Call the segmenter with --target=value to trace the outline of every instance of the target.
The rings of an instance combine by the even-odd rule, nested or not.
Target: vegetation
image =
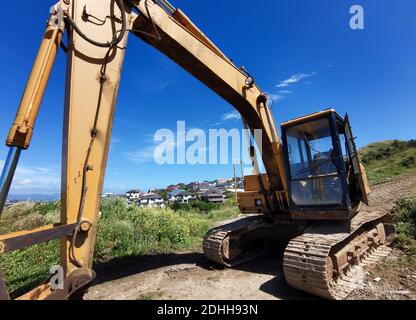
[[[135,206],[128,206],[122,198],[110,198],[102,201],[101,208],[102,215],[99,224],[94,258],[96,263],[117,257],[158,253],[165,253],[187,248],[201,242],[202,238],[208,229],[218,221],[238,216],[239,212],[233,201],[228,201],[222,205],[207,207],[200,203],[173,209],[139,208]],[[4,271],[9,290],[14,291],[13,296],[23,292],[48,276],[50,267],[59,263],[59,241],[49,242],[11,253],[0,255],[0,268]],[[59,221],[59,203],[53,202],[44,204],[26,203],[18,203],[6,209],[0,225],[0,233],[29,229]]]
[[[416,259],[416,198],[403,198],[396,201],[394,208],[392,209],[392,213],[397,230],[397,234],[395,240],[395,245],[400,249],[406,253],[411,259]]]
[[[377,184],[391,177],[398,176],[404,174],[416,172],[416,140],[404,141],[394,140],[385,141],[371,144],[361,149],[359,152],[361,160],[365,166],[370,184]]]
[[[50,267],[59,263],[59,244],[56,240],[51,242],[38,245],[22,250],[0,255],[0,268],[5,273],[8,287],[12,291],[19,289],[16,293],[24,292],[31,288],[36,283],[47,278]],[[0,234],[27,229],[32,229],[44,225],[59,222],[59,202],[53,202],[42,204],[20,202],[6,209],[2,217],[0,225]]]
[[[198,211],[202,213],[207,213],[215,209],[221,208],[221,204],[215,203],[210,203],[202,201],[194,201],[189,203],[184,203],[174,202],[174,203],[170,205],[170,208],[175,211],[185,211],[189,212],[190,211]]]

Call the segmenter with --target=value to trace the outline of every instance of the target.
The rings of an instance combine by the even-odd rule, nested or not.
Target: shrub
[[[416,140],[404,141],[395,140],[387,145],[368,145],[368,150],[363,156],[362,154],[361,160],[363,164],[367,165],[377,160],[382,160],[386,159],[399,152],[408,150],[412,148],[416,148]]]
[[[400,164],[405,167],[408,168],[416,166],[416,156],[412,155],[411,155],[409,156],[408,156],[401,161]]]
[[[395,238],[395,243],[398,248],[412,255],[416,256],[416,198],[404,198],[397,200],[391,212],[395,223],[397,228],[397,234]]]
[[[182,203],[176,202],[170,205],[170,208],[175,211],[182,211],[193,212],[197,211],[200,212],[207,213],[215,209],[221,208],[221,204],[204,202],[205,201],[193,201],[189,203]]]

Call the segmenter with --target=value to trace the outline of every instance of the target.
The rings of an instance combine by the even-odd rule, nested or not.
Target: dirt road
[[[175,254],[145,256],[116,259],[100,265],[95,268],[98,274],[96,281],[84,298],[89,299],[201,299],[205,300],[214,299],[317,299],[317,298],[290,288],[284,278],[282,267],[282,261],[284,245],[276,244],[276,249],[265,256],[235,269],[222,268],[206,260],[198,247],[192,251],[173,253]],[[416,174],[394,179],[372,187],[371,209],[386,211],[392,207],[394,200],[400,197],[407,196],[416,190]],[[352,297],[361,298],[378,298],[371,290],[380,290],[381,283],[372,286],[370,282],[377,278],[377,268],[367,271],[367,286],[358,293],[353,293]],[[393,259],[400,254],[396,253],[389,259],[388,264]],[[410,297],[413,293],[412,288],[407,288],[406,292],[410,291]],[[395,287],[393,279],[388,285]]]

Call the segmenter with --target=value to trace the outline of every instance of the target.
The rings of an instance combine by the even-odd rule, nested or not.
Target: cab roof
[[[342,119],[334,109],[330,108],[325,110],[313,113],[300,117],[281,123],[281,127],[285,127],[291,125],[296,124],[300,122],[311,120],[321,117],[325,115],[335,113],[338,118]]]

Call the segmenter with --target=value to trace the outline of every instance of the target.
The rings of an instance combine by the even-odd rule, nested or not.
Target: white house
[[[113,193],[109,192],[107,192],[103,194],[102,197],[103,198],[108,198],[113,196]]]
[[[159,195],[154,193],[150,193],[143,195],[137,203],[138,203],[139,207],[159,207],[164,208],[165,206],[165,202],[163,198]]]
[[[179,189],[176,189],[169,192],[168,197],[168,201],[171,202],[189,203],[191,201],[196,200],[196,195],[194,195],[187,191]]]
[[[141,196],[142,194],[143,196],[143,191],[134,189],[136,190],[131,190],[126,192],[126,198],[130,201],[134,201],[138,200]]]

